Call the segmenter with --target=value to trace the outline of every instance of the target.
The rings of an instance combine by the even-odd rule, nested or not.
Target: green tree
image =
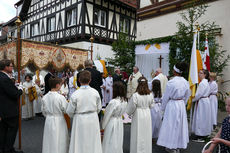
[[[132,72],[132,68],[135,64],[135,46],[134,41],[130,40],[127,35],[128,34],[120,33],[118,38],[117,41],[113,42],[112,47],[113,52],[114,50],[114,55],[115,57],[113,59],[111,58],[108,59],[109,63],[117,67],[121,67],[120,68],[128,73],[130,73]]]
[[[186,7],[188,7],[185,11],[180,14],[182,19],[182,21],[177,21],[178,32],[176,32],[175,36],[171,38],[170,45],[170,53],[169,57],[170,69],[170,74],[172,74],[172,70],[173,66],[174,65],[178,62],[184,61],[185,62],[189,64],[191,55],[193,39],[193,35],[196,27],[194,26],[196,23],[205,13],[207,11],[208,5],[204,4],[197,6],[195,3],[191,5]],[[206,35],[204,34],[208,33],[209,48],[210,56],[210,63],[211,71],[216,72],[217,72],[218,75],[222,75],[223,69],[227,66],[227,62],[228,62],[230,58],[228,54],[226,57],[226,52],[225,50],[221,50],[221,46],[218,43],[216,39],[217,35],[220,30],[219,26],[214,23],[216,22],[205,21],[201,23],[200,24],[200,37],[199,50],[204,52],[205,48],[205,39]],[[185,75],[186,78],[188,78],[188,71]]]

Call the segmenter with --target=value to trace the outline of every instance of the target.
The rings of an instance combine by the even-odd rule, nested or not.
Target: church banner
[[[40,69],[42,69],[46,68],[49,64],[53,65],[55,69],[60,70],[61,70],[67,65],[69,65],[71,69],[76,70],[79,64],[83,64],[83,63],[87,58],[88,60],[88,52],[85,50],[78,49],[67,47],[50,44],[26,40],[22,40],[21,46],[21,66],[24,67],[28,65],[29,63],[33,63],[34,65]],[[16,62],[16,44],[12,42],[6,45],[0,46],[0,58],[15,59],[15,64]],[[10,46],[14,46],[14,48],[12,47]],[[5,53],[3,52],[7,52],[7,54]]]
[[[9,59],[13,61],[15,65],[16,63],[16,42],[10,42],[12,43],[8,43],[1,45],[0,46],[0,60],[5,59]]]

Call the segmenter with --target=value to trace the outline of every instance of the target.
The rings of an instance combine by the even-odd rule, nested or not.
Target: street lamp
[[[16,46],[17,50],[17,64],[18,78],[18,82],[20,82],[20,71],[21,59],[20,54],[21,56],[20,47],[21,49],[20,42],[20,27],[22,23],[18,15],[17,17],[17,21],[16,19],[15,23],[17,27],[17,48]],[[18,100],[19,106],[19,148],[21,151],[21,106],[20,99]]]
[[[90,39],[89,39],[91,42],[91,60],[93,60],[93,44],[94,38],[92,34]]]

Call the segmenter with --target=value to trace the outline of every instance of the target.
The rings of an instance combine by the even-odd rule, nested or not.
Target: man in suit
[[[102,85],[103,83],[101,73],[97,70],[93,68],[93,61],[91,60],[87,60],[84,62],[85,68],[85,70],[89,70],[87,71],[91,72],[91,82],[89,83],[90,87],[91,87],[97,90],[102,100],[101,84]],[[78,79],[77,84],[80,88],[80,83]],[[79,78],[80,71],[77,75],[77,78]]]
[[[1,61],[0,62],[0,153],[22,153],[22,151],[15,151],[14,147],[12,146],[14,145],[18,129],[19,113],[19,109],[18,98],[19,100],[21,93],[22,95],[22,90],[17,88],[12,80],[11,81],[10,74],[12,73],[13,67],[13,63],[9,60],[3,60]]]
[[[116,68],[115,70],[115,74],[113,76],[113,83],[115,83],[117,81],[122,81],[121,78],[122,78],[121,73],[119,68]]]

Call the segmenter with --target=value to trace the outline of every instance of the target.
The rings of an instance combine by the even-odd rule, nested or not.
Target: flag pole
[[[17,46],[16,44],[17,48],[17,63],[18,79],[19,84],[20,82],[20,65],[21,67],[20,59],[21,61],[20,52],[20,47],[21,49],[20,40],[20,26],[22,23],[18,15],[17,19],[18,18],[15,22],[15,23],[17,27]],[[20,98],[18,99],[19,109],[19,131],[18,135],[19,139],[19,148],[21,151],[21,105]]]

